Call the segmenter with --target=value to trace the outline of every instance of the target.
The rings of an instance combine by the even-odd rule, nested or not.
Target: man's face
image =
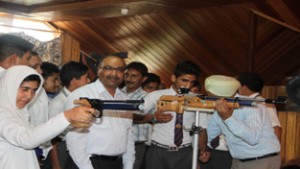
[[[59,76],[59,73],[55,73],[53,74],[46,79],[45,80],[44,84],[43,85],[44,88],[47,93],[56,93],[60,90],[61,84]]]
[[[78,79],[74,78],[73,78],[76,89],[89,83],[90,81],[89,76],[88,78],[88,73],[87,73],[83,75]]]
[[[125,71],[125,78],[124,76],[125,84],[126,86],[128,91],[134,91],[140,87],[145,78],[143,78],[141,73],[134,69],[129,69]]]
[[[31,54],[28,50],[23,56],[22,58],[18,57],[17,58],[16,64],[19,65],[29,65],[29,61],[31,57]]]
[[[182,75],[178,77],[177,77],[174,75],[172,75],[171,79],[173,83],[173,87],[176,92],[178,92],[179,87],[180,88],[184,88],[191,89],[191,88],[195,83],[197,79],[196,75],[187,74],[183,74],[185,75]]]
[[[29,66],[36,70],[39,74],[42,74],[43,73],[41,68],[42,60],[39,56],[33,55],[32,55],[29,61]]]
[[[151,82],[147,84],[143,87],[143,91],[144,90],[149,93],[150,92],[157,90],[158,90],[159,85],[158,84],[157,82]]]
[[[25,81],[27,82],[23,82],[20,86],[17,93],[16,104],[16,106],[20,109],[24,108],[28,103],[32,100],[36,93],[37,88],[38,90],[39,85],[37,81]]]
[[[124,78],[125,63],[123,59],[116,57],[112,56],[108,56],[102,61],[98,68],[98,77],[99,79],[106,88],[111,88],[116,89],[122,82]]]

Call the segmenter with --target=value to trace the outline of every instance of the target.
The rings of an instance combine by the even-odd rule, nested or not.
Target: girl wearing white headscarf
[[[0,79],[0,169],[38,169],[39,166],[36,155],[33,149],[43,143],[58,135],[68,127],[70,123],[69,121],[76,121],[84,123],[89,123],[91,119],[91,114],[85,112],[89,111],[93,113],[94,109],[81,106],[61,113],[51,119],[47,122],[37,127],[32,127],[29,121],[29,117],[27,105],[32,101],[35,94],[33,94],[23,101],[23,105],[18,103],[17,97],[23,90],[33,90],[30,88],[20,88],[21,85],[39,80],[40,81],[36,92],[40,90],[44,79],[33,69],[27,66],[13,66],[5,71]],[[34,80],[27,78],[31,75],[33,75],[37,78]]]

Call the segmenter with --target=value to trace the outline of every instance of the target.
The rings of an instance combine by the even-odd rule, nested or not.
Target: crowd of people
[[[28,169],[176,169],[191,169],[193,162],[193,145],[197,144],[199,150],[197,159],[198,169],[279,169],[281,165],[280,148],[281,128],[274,105],[261,103],[256,106],[249,106],[231,107],[226,98],[230,97],[255,99],[261,98],[260,93],[264,85],[263,80],[258,74],[251,72],[241,73],[234,77],[222,75],[213,75],[206,78],[203,90],[199,80],[201,71],[198,65],[191,61],[183,61],[177,64],[170,78],[172,83],[168,88],[161,88],[161,81],[158,75],[150,72],[144,63],[134,61],[126,65],[125,60],[117,55],[108,55],[100,58],[97,63],[97,78],[91,82],[88,72],[88,67],[82,63],[73,61],[68,62],[59,67],[55,64],[43,61],[39,54],[33,51],[33,45],[27,41],[14,35],[5,34],[0,36],[0,168],[7,169],[23,168]],[[163,96],[181,96],[180,88],[187,89],[188,95],[195,97],[200,94],[217,97],[213,114],[203,111],[196,120],[195,111],[183,109],[178,103],[176,111],[173,107],[167,107],[163,110],[158,108],[157,101]],[[143,109],[139,111],[121,110],[96,110],[79,98],[87,98],[103,100],[144,100]],[[200,128],[198,144],[193,142],[193,135],[190,130],[197,120]],[[96,122],[97,115],[101,111],[102,115],[100,122]]]

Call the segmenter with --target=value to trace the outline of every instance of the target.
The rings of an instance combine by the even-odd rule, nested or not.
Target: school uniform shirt
[[[175,146],[174,141],[174,132],[176,117],[176,112],[170,111],[166,111],[163,113],[169,113],[173,115],[173,116],[172,120],[166,123],[158,123],[154,124],[152,134],[151,140],[164,145],[171,146]],[[175,95],[177,94],[174,90],[172,86],[169,89],[159,90],[148,93],[148,95],[143,99],[145,100],[144,107],[144,113],[155,112],[157,102],[162,95]],[[186,111],[185,109],[183,116],[183,128],[191,129],[192,126],[195,121],[195,119],[196,115],[194,111]],[[199,126],[205,129],[207,128],[208,119],[207,118],[207,113],[200,113],[199,116]],[[189,131],[183,130],[183,138],[182,145],[189,144],[193,143],[193,137],[191,136],[190,135]]]
[[[28,105],[29,111],[29,122],[30,122],[32,126],[36,127],[47,122],[49,118],[48,119],[49,114],[48,109],[48,98],[44,89],[45,88],[41,88],[41,89],[36,95],[36,96],[32,102]],[[42,154],[45,159],[52,148],[51,140],[48,141],[40,145],[39,148],[43,150]]]
[[[66,103],[67,97],[71,92],[65,87],[64,87],[57,96],[56,96],[50,101],[49,106],[49,118],[51,118],[62,112],[64,112],[66,109]],[[65,136],[68,131],[68,129],[62,133],[58,136],[64,141],[65,141]]]
[[[60,113],[66,110],[66,103],[65,105],[67,98],[67,97],[71,92],[65,87],[63,87],[63,88],[58,95],[54,97],[51,101],[49,105],[49,118],[51,118]]]
[[[62,113],[48,122],[37,127],[32,127],[29,121],[29,114],[27,104],[23,109],[19,109],[16,105],[16,98],[19,87],[25,77],[32,74],[40,76],[41,84],[43,83],[43,78],[33,69],[27,66],[13,66],[5,71],[0,79],[0,152],[0,169],[17,169],[21,168],[28,169],[40,169],[38,162],[34,149],[34,148],[47,141],[50,140],[61,132],[70,124]],[[41,89],[41,85],[40,85],[37,92]]]
[[[90,127],[86,129],[77,130],[79,129],[70,130],[67,134],[66,139],[67,147],[71,156],[73,160],[80,169],[94,169],[89,158],[92,154],[99,155],[114,156],[118,155],[122,155],[123,159],[123,169],[132,169],[135,158],[134,144],[132,132],[132,119],[124,118],[120,118],[104,116],[102,120],[101,124],[92,123]],[[86,97],[91,99],[112,100],[126,100],[127,98],[125,94],[120,90],[116,88],[115,96],[111,96],[99,80],[79,88],[72,92],[68,97],[66,105],[67,109],[74,107],[73,101],[82,97]],[[122,111],[118,111],[118,112],[122,113]]]
[[[261,103],[259,104],[265,105],[266,110],[269,116],[273,127],[281,127],[281,125],[278,118],[276,107],[273,104],[269,104]],[[237,94],[236,95],[235,97],[248,98],[250,98],[255,99],[253,98],[261,99],[265,99],[258,93],[253,93],[253,94],[249,96],[245,96]]]
[[[4,68],[0,66],[0,78],[5,70]]]
[[[280,144],[275,134],[266,110],[263,105],[259,105],[256,107],[243,107],[235,109],[231,117],[227,118],[226,120],[222,120],[216,111],[215,111],[210,119],[207,131],[208,135],[208,143],[214,138],[222,133],[225,137],[229,150],[233,158],[240,159],[244,159],[262,156],[267,154],[280,152]]]

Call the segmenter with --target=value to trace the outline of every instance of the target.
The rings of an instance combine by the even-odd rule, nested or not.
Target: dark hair
[[[139,72],[142,76],[143,77],[145,77],[147,75],[148,71],[148,69],[146,65],[140,62],[135,62],[137,61],[129,63],[126,67],[126,70],[133,69]]]
[[[32,57],[33,56],[39,56],[39,54],[38,53],[34,51],[30,51]]]
[[[201,71],[198,66],[194,62],[190,61],[184,61],[180,63],[175,67],[173,74],[177,77],[187,74],[194,75],[198,77],[200,75]]]
[[[18,57],[22,58],[25,53],[33,48],[33,44],[32,44],[26,40],[14,35],[6,34],[2,34],[4,35],[0,35],[0,62],[4,60],[8,57],[13,54],[16,54]]]
[[[46,79],[50,76],[51,76],[56,73],[59,73],[60,71],[58,67],[58,66],[55,65],[55,64],[48,62],[43,62],[41,65],[41,70],[43,71],[42,75],[44,79]]]
[[[253,72],[242,72],[244,73],[240,73],[236,78],[241,84],[242,86],[244,85],[248,87],[252,92],[261,92],[263,88],[264,84],[264,82],[263,80],[257,73]]]
[[[86,66],[82,63],[77,62],[73,61],[72,61],[65,63],[62,67],[60,73],[60,79],[63,85],[68,87],[69,86],[72,79],[74,78],[79,79],[80,77],[88,72],[88,67]]]
[[[142,84],[142,88],[148,84],[152,82],[156,82],[158,85],[159,86],[161,82],[160,77],[157,75],[153,73],[149,73],[147,74],[147,78]]]
[[[198,91],[201,91],[202,86],[200,82],[197,80],[192,87],[196,87],[200,90]]]
[[[109,55],[108,55],[98,58],[96,66],[99,67],[105,58],[106,59],[108,57],[114,57],[119,58],[123,60],[124,58],[121,57],[117,55],[111,54]]]
[[[40,86],[41,81],[40,77],[37,75],[30,75],[25,78],[24,79],[22,82],[23,83],[24,82],[33,81],[37,81]]]

